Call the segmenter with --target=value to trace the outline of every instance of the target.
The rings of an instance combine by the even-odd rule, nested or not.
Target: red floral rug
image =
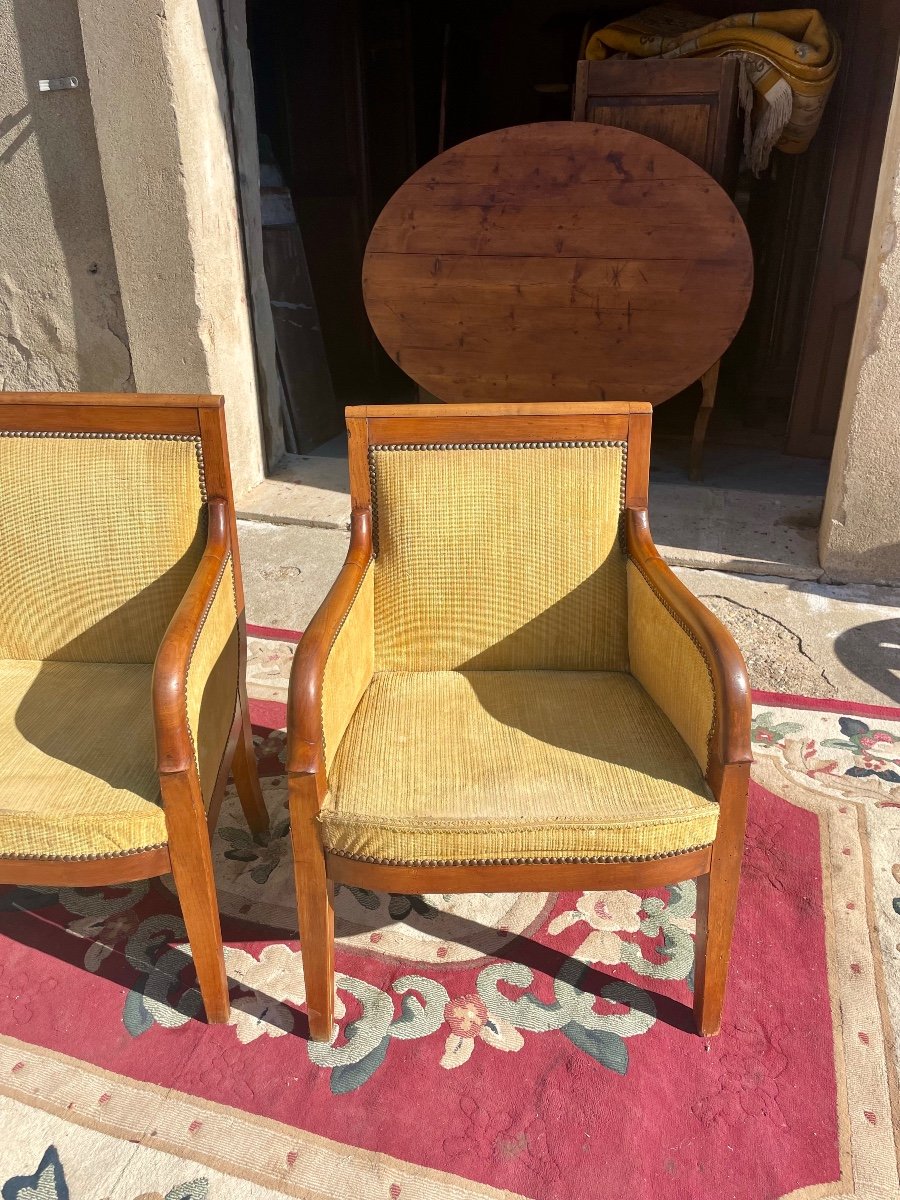
[[[900,711],[760,694],[753,728],[757,754],[729,992],[722,1034],[706,1042],[691,1033],[693,883],[643,893],[572,892],[553,895],[389,896],[344,887],[337,891],[339,1035],[330,1047],[307,1042],[302,966],[296,936],[283,773],[285,673],[295,639],[276,636],[251,640],[251,677],[259,759],[273,824],[265,844],[252,841],[229,792],[216,835],[217,863],[233,1008],[229,1026],[203,1024],[178,905],[168,880],[97,891],[26,888],[0,889],[0,1196],[5,1200],[298,1197],[373,1200],[493,1197],[568,1200],[612,1194],[634,1200],[776,1200],[780,1197],[898,1197],[896,1039],[900,1009]]]

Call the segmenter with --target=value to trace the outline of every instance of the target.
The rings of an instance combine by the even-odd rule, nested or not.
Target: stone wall
[[[223,393],[225,400],[235,492],[240,495],[264,478],[265,457],[239,201],[230,135],[231,107],[217,0],[0,0],[0,389]],[[270,461],[283,452],[277,393],[267,397],[266,430]],[[78,89],[40,93],[38,79],[77,75]]]
[[[107,216],[80,34],[76,0],[0,0],[0,339],[0,390],[131,390],[134,384],[114,253]],[[75,75],[81,85],[75,90],[40,92],[38,79]]]
[[[263,478],[265,466],[236,186],[227,128],[229,100],[222,55],[221,31],[216,0],[80,0],[80,17],[105,194],[138,390],[224,393],[235,494],[241,494]]]
[[[900,244],[896,235],[900,216],[900,85],[895,89],[854,336],[820,532],[820,559],[827,578],[838,581],[900,582]]]

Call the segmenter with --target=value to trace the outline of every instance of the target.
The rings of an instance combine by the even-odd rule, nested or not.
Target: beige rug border
[[[772,753],[757,757],[753,770],[754,780],[787,803],[814,813],[819,822],[828,983],[831,1003],[837,1095],[841,1180],[835,1183],[809,1186],[788,1193],[780,1200],[896,1200],[900,1194],[900,1153],[897,1142],[900,1108],[893,1056],[893,1040],[886,1002],[882,953],[875,922],[871,851],[866,831],[866,805],[849,797],[841,801],[814,788],[806,787]],[[850,947],[865,948],[866,956],[857,975],[850,970]],[[768,710],[819,715],[819,711],[766,704]],[[847,934],[841,939],[835,926],[839,917],[846,924]],[[870,1037],[868,1047],[858,1037],[859,1028],[864,1025]],[[852,1023],[849,1015],[863,1012],[863,1019]],[[867,1111],[878,1117],[874,1126],[865,1115]]]
[[[380,1152],[364,1150],[270,1119],[154,1084],[138,1081],[61,1053],[0,1034],[0,1094],[68,1121],[119,1139],[150,1147],[302,1200],[383,1200],[394,1184],[406,1200],[528,1200],[519,1194],[404,1161]],[[91,1079],[95,1084],[95,1095],[89,1098]]]

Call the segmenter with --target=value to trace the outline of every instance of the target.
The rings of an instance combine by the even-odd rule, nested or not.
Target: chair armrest
[[[349,551],[338,577],[301,638],[292,666],[288,703],[287,773],[316,775],[320,801],[325,792],[327,771],[343,734],[374,672],[374,626],[371,509],[353,510]]]
[[[205,552],[161,642],[154,665],[152,692],[157,751],[157,769],[162,776],[197,770],[204,802],[208,804],[235,715],[238,694],[239,652],[239,620],[235,597],[230,525],[228,507],[223,499],[213,498],[208,503],[208,531]]]
[[[647,509],[627,509],[626,514],[627,550],[629,561],[629,645],[632,671],[689,745],[709,780],[719,779],[723,766],[752,762],[750,735],[751,703],[749,679],[742,655],[729,631],[675,575],[661,557],[650,536]],[[637,571],[642,584],[630,573]]]

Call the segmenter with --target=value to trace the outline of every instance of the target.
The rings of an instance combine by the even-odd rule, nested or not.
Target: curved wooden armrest
[[[701,648],[711,674],[716,704],[717,722],[710,745],[710,772],[729,764],[750,763],[752,759],[750,732],[752,715],[749,679],[743,657],[730,632],[678,578],[661,557],[651,537],[647,509],[626,509],[627,552],[665,603],[688,627]]]
[[[208,502],[208,530],[206,548],[193,577],[167,629],[156,656],[153,673],[152,695],[157,751],[157,768],[160,774],[172,774],[191,770],[195,765],[195,754],[187,719],[186,698],[187,679],[193,650],[231,550],[230,526],[226,500],[212,497]]]
[[[372,556],[372,517],[370,508],[354,509],[351,520],[351,537],[346,560],[336,580],[303,635],[293,660],[289,689],[287,723],[288,729],[287,774],[315,774],[324,785],[324,759],[321,722],[322,692],[326,665],[333,642],[350,609]]]

